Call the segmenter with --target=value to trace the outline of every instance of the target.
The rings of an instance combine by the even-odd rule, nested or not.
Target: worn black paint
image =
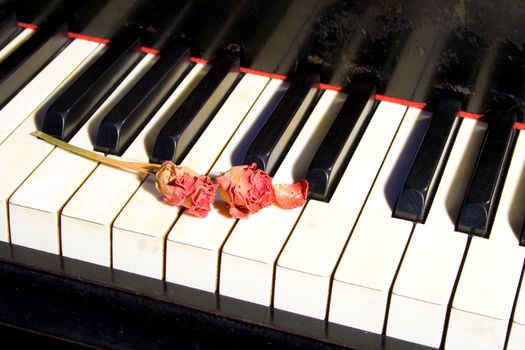
[[[348,348],[377,350],[394,349],[426,350],[427,347],[335,324],[194,289],[47,253],[0,242],[0,280],[10,282],[0,284],[0,322],[32,331],[90,346],[109,348],[159,349],[188,348],[213,349],[220,348],[243,349],[247,346],[256,349],[282,348],[291,349],[337,349]]]

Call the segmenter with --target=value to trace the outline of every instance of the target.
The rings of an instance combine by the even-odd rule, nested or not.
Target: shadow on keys
[[[17,347],[24,348],[30,348],[38,344],[38,347],[56,349],[69,349],[73,350],[78,349],[91,349],[91,347],[84,346],[58,338],[55,338],[34,332],[7,326],[0,325],[0,337],[5,344],[16,344]]]

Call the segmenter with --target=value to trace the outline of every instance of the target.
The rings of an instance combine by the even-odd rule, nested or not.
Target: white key
[[[0,110],[0,143],[4,141],[25,119],[31,116],[35,119],[35,123],[38,123],[38,119],[43,110],[46,106],[44,102],[71,74],[99,45],[99,44],[83,40],[74,40],[51,62],[16,95]]]
[[[326,315],[331,277],[360,209],[331,205],[322,201],[310,200],[292,233],[277,263],[275,282],[274,307],[281,309],[320,319],[324,319]]]
[[[468,249],[465,261],[453,302],[445,344],[447,348],[461,348],[468,344],[480,349],[489,348],[503,348],[506,338],[509,321],[517,292],[525,256],[525,247],[518,246],[518,234],[525,215],[522,211],[524,198],[522,185],[525,160],[521,151],[525,141],[523,131],[520,131],[514,152],[503,187],[502,194],[495,216],[489,239],[474,237]]]
[[[87,179],[63,209],[61,219],[62,241],[62,255],[101,265],[111,266],[111,224],[145,178],[145,175],[130,172],[101,164]],[[180,105],[198,82],[204,76],[207,66],[198,63],[188,74],[146,126],[133,141],[124,153],[122,158],[140,162],[147,162],[155,137],[166,120]]]
[[[369,193],[377,174],[407,110],[404,106],[388,102],[380,102],[363,136],[338,185],[330,200],[331,204],[343,206],[361,207]]]
[[[274,299],[274,307],[317,318],[324,319],[326,315],[331,277],[341,253],[382,162],[406,110],[406,107],[383,102],[378,107],[343,175],[329,203],[312,200],[309,201],[278,260],[276,269]]]
[[[61,252],[60,225],[60,211],[69,199],[96,167],[98,163],[56,148],[33,172],[13,195],[10,200],[10,217],[11,239],[13,243],[57,254]],[[97,127],[102,119],[124,94],[134,81],[138,80],[148,67],[153,65],[154,55],[149,55],[143,59],[120,85],[78,131],[70,141],[70,144],[86,149],[93,149]]]
[[[167,266],[166,279],[175,283],[214,292],[217,288],[217,281],[219,269],[218,264],[222,246],[232,228],[237,220],[221,212],[221,207],[217,207],[203,220],[184,215],[178,221],[168,236],[167,247]],[[255,132],[251,128],[251,121],[259,116],[263,110],[267,109],[269,102],[283,83],[276,81],[272,83],[271,89],[266,88],[249,115],[246,120],[249,123],[243,123],[235,135],[235,143],[230,142],[211,172],[226,171],[235,164],[226,164],[227,160],[231,162],[233,151],[246,150],[246,145],[241,145],[248,132]],[[323,95],[280,167],[294,161],[298,157],[314,131],[317,127],[326,128],[323,116],[330,105],[338,95],[332,92]],[[334,116],[337,110],[331,110],[332,114],[328,119]],[[310,162],[306,159],[306,165],[302,164],[303,169]],[[286,180],[290,182],[291,174]],[[266,209],[257,214],[264,213]],[[178,268],[185,265],[184,269]],[[194,235],[197,231],[200,235]]]
[[[496,216],[492,229],[496,234],[491,236],[491,240],[515,242],[521,233],[522,225],[525,220],[523,210],[525,206],[525,190],[523,181],[525,168],[525,155],[522,151],[525,146],[525,131],[519,131],[518,137],[513,154],[498,207],[497,215],[501,210],[507,214]],[[525,343],[525,288],[522,280],[519,294],[517,300],[507,346],[509,350],[521,349]]]
[[[155,177],[149,176],[126,205],[113,224],[113,267],[119,269],[161,279],[164,274],[165,238],[181,211],[179,207],[170,206],[162,201],[155,187]],[[209,170],[257,98],[268,82],[268,78],[247,74],[241,80],[194,145],[182,163],[200,174],[206,174]]]
[[[67,47],[47,66],[17,95],[0,112],[0,123],[12,124],[6,127],[4,135],[6,136],[16,129],[0,146],[0,162],[9,166],[9,171],[0,172],[0,203],[1,207],[0,224],[0,241],[10,241],[8,213],[8,202],[10,197],[14,192],[27,177],[53,149],[52,146],[28,134],[37,129],[42,110],[48,103],[43,101],[67,78],[75,76],[81,70],[86,63],[96,55],[98,44],[80,40],[76,40]],[[19,115],[24,115],[28,118],[17,128],[15,121]],[[39,94],[46,89],[49,94]]]
[[[523,287],[523,281],[517,298],[516,307],[514,311],[513,321],[511,327],[507,346],[507,350],[521,350],[525,342],[525,287]]]
[[[466,247],[468,236],[460,232],[454,232],[455,221],[458,216],[465,193],[485,134],[486,124],[472,119],[463,119],[447,162],[425,224],[416,225],[394,285],[390,303],[386,334],[393,337],[433,347],[440,347],[449,302]]]
[[[503,349],[506,337],[508,326],[517,290],[525,256],[524,247],[477,237],[473,237],[469,247],[452,305],[445,345],[447,349],[462,349],[469,347],[480,349]]]
[[[24,29],[0,50],[0,62],[1,62],[27,40],[30,36],[34,34],[35,31],[31,29]]]
[[[409,108],[390,148],[369,196],[336,271],[333,283],[329,317],[329,321],[377,333],[382,333],[384,325],[388,296],[397,269],[409,238],[413,226],[411,222],[390,217],[394,206],[406,175],[416,153],[430,116],[428,112]]]
[[[523,209],[525,206],[525,181],[522,180],[525,178],[525,152],[522,151],[525,149],[525,130],[518,131],[517,139],[507,174],[504,181],[504,185],[489,237],[491,241],[506,242],[513,244],[519,244],[519,238],[521,237],[522,229],[525,219],[525,213]]]

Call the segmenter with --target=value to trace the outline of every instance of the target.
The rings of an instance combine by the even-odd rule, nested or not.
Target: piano
[[[3,334],[21,344],[34,339],[42,344],[114,348],[192,348],[433,349],[522,349],[525,344],[525,288],[523,278],[525,255],[525,142],[523,112],[525,92],[525,32],[521,29],[525,8],[520,2],[408,1],[293,0],[289,1],[238,0],[208,1],[84,0],[27,1],[1,0],[0,11],[0,324]],[[214,177],[235,165],[255,163],[274,177],[274,183],[290,183],[306,178],[310,184],[307,204],[290,211],[271,206],[247,219],[231,219],[219,204],[201,220],[161,201],[152,176],[116,169],[66,152],[29,135],[39,129],[76,146],[121,159],[159,163],[168,159]]]

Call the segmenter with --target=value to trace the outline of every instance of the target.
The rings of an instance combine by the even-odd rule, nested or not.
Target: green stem
[[[101,155],[95,152],[86,150],[67,143],[61,140],[40,131],[36,131],[31,134],[47,142],[64,150],[83,157],[98,162],[115,167],[128,169],[147,174],[155,175],[160,167],[158,164],[123,161]]]

